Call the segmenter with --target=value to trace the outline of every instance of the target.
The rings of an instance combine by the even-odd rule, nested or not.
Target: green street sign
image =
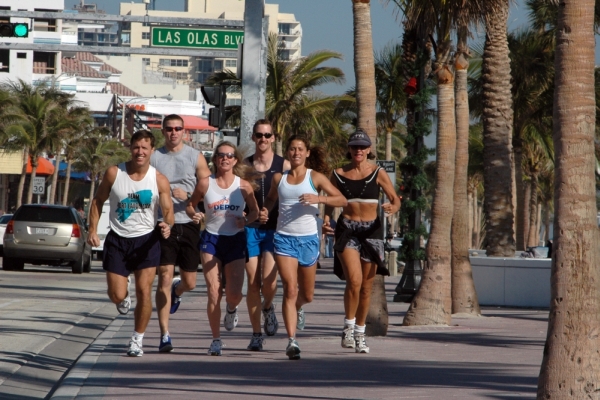
[[[243,41],[244,31],[204,29],[169,27],[151,27],[151,47],[158,47],[198,48],[207,49],[227,49],[236,50]]]

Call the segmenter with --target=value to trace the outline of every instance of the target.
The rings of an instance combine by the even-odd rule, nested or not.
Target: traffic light
[[[29,33],[29,25],[26,23],[0,23],[0,37],[8,37],[23,38],[27,38]]]
[[[221,122],[221,115],[224,108],[226,97],[226,88],[219,85],[220,86],[201,86],[201,92],[205,100],[209,105],[215,106],[209,110],[209,125],[221,129],[224,125],[224,120],[222,125]]]

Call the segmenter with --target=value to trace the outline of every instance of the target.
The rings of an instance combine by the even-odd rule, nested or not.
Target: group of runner
[[[325,152],[319,147],[313,147],[305,136],[295,135],[286,140],[285,159],[275,154],[272,148],[275,136],[268,120],[258,120],[253,128],[254,154],[244,160],[234,144],[222,141],[213,151],[211,172],[203,155],[183,142],[184,123],[179,115],[168,115],[163,121],[164,146],[154,151],[154,136],[149,131],[138,131],[131,138],[131,161],[107,169],[90,209],[88,242],[95,247],[100,243],[96,230],[103,203],[110,200],[110,231],[105,240],[103,266],[107,273],[108,295],[121,314],[126,314],[131,306],[129,290],[130,274],[134,273],[136,295],[135,324],[127,355],[143,356],[142,340],[152,313],[151,293],[154,276],[158,274],[156,305],[161,333],[159,352],[168,352],[174,350],[169,328],[169,315],[177,312],[183,293],[195,289],[198,264],[201,260],[208,294],[207,314],[213,338],[207,354],[222,355],[221,332],[221,298],[225,292],[225,313],[223,324],[228,332],[236,328],[245,270],[248,283],[246,301],[253,333],[247,350],[258,351],[263,349],[262,327],[267,336],[274,336],[278,330],[274,299],[279,272],[283,287],[282,314],[289,339],[285,354],[291,359],[300,359],[300,348],[296,339],[296,330],[304,330],[305,318],[303,306],[313,300],[321,233],[333,233],[331,218],[335,207],[343,207],[335,231],[335,272],[347,282],[344,298],[345,316],[341,345],[361,353],[369,353],[364,336],[372,282],[376,273],[388,273],[383,267],[383,238],[377,213],[379,190],[383,189],[390,202],[381,206],[386,213],[394,213],[400,208],[400,201],[387,174],[369,162],[371,142],[368,135],[358,129],[348,140],[348,164],[335,170],[329,180]],[[322,231],[317,227],[318,204],[326,205]],[[175,264],[180,267],[180,277],[174,277]],[[206,228],[199,232],[202,221]],[[265,321],[261,328],[261,313]]]

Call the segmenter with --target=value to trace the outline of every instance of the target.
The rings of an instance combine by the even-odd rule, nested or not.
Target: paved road
[[[88,274],[74,275],[69,267],[45,267],[26,265],[25,271],[17,272],[0,270],[0,399],[45,399],[89,344],[113,321],[117,314],[114,305],[107,300],[105,277],[99,262],[93,262],[92,272]]]

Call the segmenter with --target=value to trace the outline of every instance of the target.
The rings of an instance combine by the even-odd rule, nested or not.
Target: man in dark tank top
[[[263,340],[261,326],[261,309],[264,316],[264,330],[266,335],[271,336],[276,334],[278,327],[273,301],[277,288],[277,268],[275,264],[273,239],[277,223],[278,207],[274,207],[266,224],[260,224],[258,221],[246,226],[248,258],[246,269],[248,279],[247,306],[253,330],[253,335],[247,350],[261,351],[263,347]],[[270,189],[273,175],[291,169],[288,161],[275,154],[272,147],[275,139],[270,122],[262,118],[256,122],[253,128],[252,140],[255,144],[255,153],[244,160],[264,175],[258,183],[260,188],[254,193],[260,210],[262,208],[266,197]]]

